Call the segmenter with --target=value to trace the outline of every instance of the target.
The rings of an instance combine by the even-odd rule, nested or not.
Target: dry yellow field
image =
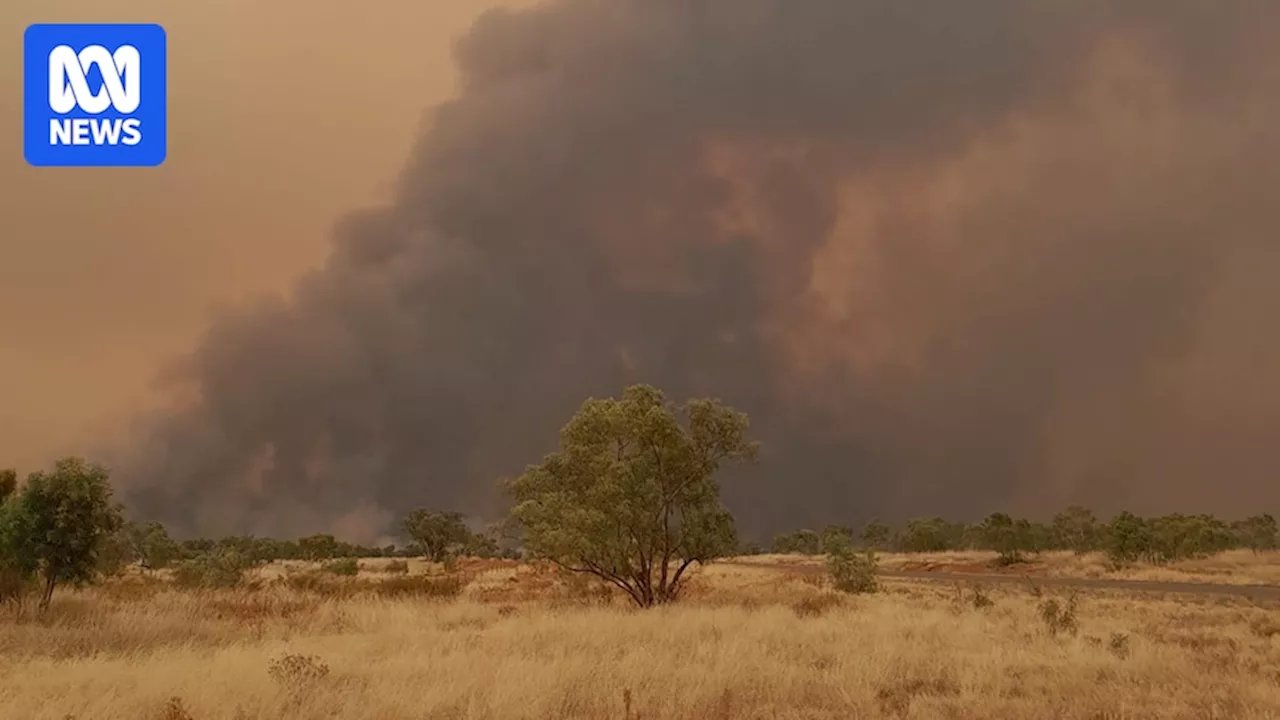
[[[843,597],[821,586],[819,577],[754,567],[716,565],[699,572],[683,604],[651,611],[634,611],[579,584],[531,566],[466,564],[467,584],[457,598],[391,597],[367,589],[385,578],[376,561],[363,561],[361,579],[327,580],[322,592],[292,589],[265,577],[287,573],[280,566],[265,572],[260,589],[211,592],[178,591],[163,580],[131,580],[58,596],[47,618],[9,614],[0,621],[0,718],[28,720],[219,720],[342,718],[401,720],[436,718],[686,718],[693,720],[732,718],[1082,718],[1280,718],[1280,611],[1236,599],[1157,599],[1098,592],[1077,596],[1077,632],[1051,632],[1041,610],[1049,599],[1066,606],[1066,594],[993,587],[982,596],[971,587],[896,582],[874,596]]]

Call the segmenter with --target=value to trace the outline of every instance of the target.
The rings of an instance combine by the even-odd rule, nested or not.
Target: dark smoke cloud
[[[765,0],[564,0],[528,10],[487,13],[456,46],[461,93],[433,112],[390,206],[352,216],[337,229],[328,265],[299,282],[294,293],[221,318],[170,380],[192,392],[187,403],[148,423],[126,477],[134,510],[198,532],[300,533],[328,529],[359,538],[376,536],[397,513],[421,505],[493,515],[501,506],[493,484],[554,447],[557,429],[584,398],[644,380],[678,397],[711,394],[749,412],[765,447],[762,464],[728,482],[728,500],[748,532],[931,513],[969,517],[998,508],[1040,513],[1075,500],[1104,509],[1245,511],[1280,498],[1274,482],[1280,462],[1270,444],[1280,413],[1279,342],[1265,318],[1276,307],[1277,147],[1277,10],[1270,4],[1197,2]]]

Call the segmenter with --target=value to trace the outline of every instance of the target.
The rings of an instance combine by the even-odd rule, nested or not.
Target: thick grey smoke
[[[395,515],[419,505],[487,514],[501,507],[493,483],[553,448],[558,428],[582,400],[643,380],[680,397],[711,394],[750,413],[765,448],[762,465],[727,482],[728,500],[748,532],[931,513],[970,516],[999,508],[1039,513],[1076,500],[1104,509],[1245,511],[1280,498],[1274,435],[1280,415],[1279,339],[1267,316],[1280,306],[1277,183],[1280,178],[1279,7],[1269,3],[823,0],[559,0],[531,10],[485,14],[455,49],[463,83],[458,98],[434,110],[389,206],[354,215],[337,229],[329,264],[299,282],[294,293],[222,318],[170,380],[193,391],[188,403],[148,423],[126,477],[133,507],[188,531],[298,533],[329,529],[357,538],[375,536]]]

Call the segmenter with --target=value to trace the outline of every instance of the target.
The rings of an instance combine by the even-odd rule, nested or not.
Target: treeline
[[[1144,517],[1125,511],[1102,523],[1090,509],[1073,505],[1044,523],[995,512],[976,524],[948,521],[940,517],[914,519],[895,529],[875,519],[856,532],[852,527],[832,525],[820,532],[806,529],[775,536],[768,551],[781,554],[823,554],[833,543],[854,542],[865,548],[904,553],[918,553],[969,550],[997,551],[1001,563],[1021,562],[1025,556],[1048,551],[1104,552],[1113,563],[1122,564],[1141,561],[1156,564],[1206,557],[1231,549],[1276,550],[1279,537],[1275,518],[1264,513],[1229,522],[1209,514]],[[745,548],[746,553],[764,552],[758,545]]]
[[[675,602],[686,585],[687,569],[731,555],[762,552],[765,548],[740,543],[733,516],[721,503],[716,472],[723,464],[756,462],[758,444],[748,438],[748,417],[712,399],[692,399],[677,407],[655,388],[636,384],[617,398],[588,398],[561,431],[559,449],[504,484],[511,501],[511,514],[499,526],[476,532],[459,513],[413,510],[398,525],[405,546],[363,547],[323,534],[291,540],[251,537],[175,541],[160,523],[127,523],[115,502],[106,469],[73,457],[59,461],[51,471],[32,473],[20,487],[14,471],[0,471],[0,601],[19,600],[36,591],[45,607],[58,584],[82,584],[136,565],[146,571],[172,567],[174,580],[185,587],[231,587],[240,584],[246,570],[276,560],[318,561],[334,575],[358,574],[357,557],[423,557],[444,564],[459,556],[516,556],[550,562],[569,572],[593,576],[627,594],[640,608]],[[878,549],[912,553],[973,549],[996,550],[1001,563],[1013,563],[1043,551],[1105,552],[1117,566],[1139,561],[1161,563],[1206,556],[1232,548],[1276,549],[1277,521],[1265,513],[1230,523],[1210,515],[1173,515],[1145,518],[1124,511],[1104,523],[1085,507],[1070,507],[1046,523],[995,512],[977,524],[955,523],[939,518],[915,519],[896,529],[876,520],[858,530],[840,526],[777,535],[769,550],[779,553],[826,554],[838,588],[860,593],[874,587],[874,554]],[[405,573],[407,562],[386,563]]]
[[[14,470],[0,470],[0,602],[20,601],[30,593],[38,593],[40,606],[47,607],[57,586],[62,584],[81,585],[105,576],[117,575],[131,565],[147,570],[173,569],[182,585],[222,587],[237,585],[246,570],[277,560],[326,561],[343,574],[354,574],[356,557],[423,557],[440,563],[458,556],[487,557],[514,556],[513,548],[501,549],[498,531],[473,532],[458,513],[415,510],[406,517],[399,528],[409,542],[403,546],[368,547],[345,542],[325,533],[290,540],[243,536],[175,541],[162,524],[127,522],[114,498],[107,469],[75,457],[59,460],[51,471],[34,472],[20,486]]]
[[[471,531],[460,513],[436,512],[421,509],[411,512],[401,523],[402,534],[411,541],[404,545],[366,546],[342,541],[329,534],[317,534],[290,540],[251,536],[229,536],[218,539],[172,540],[163,524],[125,522],[113,533],[103,539],[96,566],[103,575],[115,574],[126,565],[135,565],[148,570],[213,563],[242,570],[276,561],[294,560],[316,562],[362,558],[422,558],[436,562],[445,562],[460,556],[481,558],[518,557],[514,549],[501,547],[501,535],[495,527],[483,532]]]

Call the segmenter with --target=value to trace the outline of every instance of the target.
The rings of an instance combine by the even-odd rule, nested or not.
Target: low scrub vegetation
[[[1106,522],[1100,522],[1088,508],[1073,506],[1059,513],[1046,523],[995,512],[978,523],[949,522],[941,518],[913,519],[896,529],[878,521],[869,522],[859,534],[846,527],[830,526],[821,533],[805,529],[774,537],[772,552],[780,554],[830,554],[830,547],[847,544],[846,538],[856,537],[861,547],[903,553],[931,553],[980,549],[995,552],[997,565],[1013,565],[1045,551],[1068,551],[1080,554],[1103,552],[1114,567],[1121,567],[1139,562],[1157,565],[1210,557],[1231,549],[1245,549],[1255,552],[1275,550],[1280,539],[1274,516],[1264,513],[1229,522],[1208,514],[1190,515],[1177,514],[1144,518],[1124,510]]]
[[[677,407],[651,386],[633,386],[617,398],[587,400],[562,430],[559,449],[506,485],[514,504],[508,520],[478,531],[458,512],[422,509],[408,511],[399,525],[406,544],[364,548],[322,533],[290,540],[248,536],[175,540],[155,521],[126,522],[114,498],[106,468],[69,457],[19,483],[16,471],[0,471],[0,603],[18,604],[35,597],[38,607],[47,608],[57,587],[84,585],[134,569],[145,575],[168,572],[178,587],[210,590],[242,588],[250,571],[277,561],[318,563],[325,575],[354,579],[361,573],[357,557],[391,559],[381,568],[388,577],[379,592],[448,596],[452,587],[410,576],[406,558],[419,557],[457,576],[460,557],[522,557],[550,562],[565,572],[624,594],[641,608],[678,601],[693,569],[729,555],[759,553],[761,545],[739,539],[733,516],[721,503],[717,471],[726,463],[755,461],[757,451],[746,416],[711,399],[693,400]],[[936,517],[912,519],[897,527],[873,519],[857,531],[843,524],[776,535],[771,548],[777,554],[826,555],[829,580],[838,591],[858,594],[877,590],[875,552],[918,553],[964,550],[993,551],[998,565],[1015,565],[1044,552],[1103,553],[1112,569],[1140,563],[1158,566],[1245,548],[1256,553],[1277,549],[1277,522],[1266,512],[1231,522],[1206,514],[1147,517],[1121,511],[1105,523],[1086,507],[1072,506],[1044,521],[995,512],[976,523],[953,522]],[[309,574],[289,577],[292,587],[329,591],[329,584]]]

